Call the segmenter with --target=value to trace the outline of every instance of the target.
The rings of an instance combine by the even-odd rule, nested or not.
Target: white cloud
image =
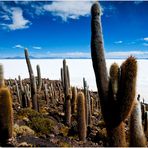
[[[42,49],[42,47],[36,46],[31,47],[34,49]]]
[[[51,12],[52,14],[52,15],[61,17],[63,21],[67,21],[67,19],[79,19],[80,16],[89,16],[90,14],[90,10],[92,5],[92,1],[55,1],[50,4],[44,5],[44,9],[47,11]]]
[[[113,42],[116,44],[120,44],[124,42],[120,40],[120,41]]]
[[[11,17],[11,19],[12,23],[10,24],[1,24],[4,26],[10,29],[10,30],[14,30],[28,28],[30,24],[30,21],[25,19],[23,16],[23,12],[21,8],[15,7],[16,8],[12,8]]]
[[[18,44],[13,47],[14,48],[24,48],[22,45]]]
[[[145,36],[144,41],[148,41],[148,37],[146,37]]]

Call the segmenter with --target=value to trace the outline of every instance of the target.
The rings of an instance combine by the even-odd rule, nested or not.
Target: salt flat
[[[91,90],[97,90],[96,85],[94,73],[91,59],[69,59],[68,58],[67,63],[69,67],[71,83],[71,85],[79,87],[83,87],[83,77],[85,77]],[[37,60],[33,59],[31,61],[35,76],[36,75],[37,75],[36,69],[36,65],[39,64],[40,66],[42,77],[43,78],[48,78],[52,80],[59,80],[60,78],[60,69],[62,66],[62,59],[45,59]],[[18,78],[18,74],[19,75],[23,78],[28,78],[29,76],[27,67],[26,62],[25,60],[0,60],[0,64],[1,62],[4,66],[4,70],[5,78]],[[138,70],[137,89],[137,93],[141,94],[141,99],[143,99],[143,97],[147,103],[148,101],[147,95],[148,89],[148,60],[138,60]],[[107,62],[107,67],[109,70],[110,65],[115,62],[119,64],[120,65],[125,60],[113,59],[108,59]]]

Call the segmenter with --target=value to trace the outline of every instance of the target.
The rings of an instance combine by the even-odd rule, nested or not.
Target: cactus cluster
[[[105,58],[104,51],[103,39],[102,35],[101,18],[100,19],[101,10],[99,4],[97,2],[93,4],[91,11],[92,16],[91,23],[91,53],[94,71],[95,73],[97,86],[100,99],[101,106],[102,112],[106,125],[108,135],[109,139],[109,146],[127,146],[125,135],[124,127],[124,123],[125,119],[127,119],[131,113],[134,105],[136,89],[137,67],[137,62],[135,58],[131,56],[124,62],[122,64],[120,69],[116,63],[113,64],[110,69],[110,77],[108,76],[107,71]],[[131,144],[131,146],[137,146],[132,144]],[[140,125],[139,128],[141,127]]]

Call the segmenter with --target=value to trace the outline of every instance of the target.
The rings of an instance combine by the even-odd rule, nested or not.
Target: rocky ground
[[[65,123],[65,115],[63,110],[64,98],[63,90],[61,86],[61,91],[59,94],[59,88],[56,88],[60,82],[61,81],[57,81],[43,80],[48,82],[49,83],[53,83],[55,87],[54,86],[55,92],[55,100],[53,104],[53,98],[52,100],[49,96],[49,103],[45,98],[44,88],[41,91],[38,95],[39,107],[39,112],[34,111],[30,108],[22,108],[20,104],[18,103],[18,99],[16,91],[14,87],[10,87],[13,100],[14,120],[14,130],[13,137],[14,137],[11,142],[10,140],[11,145],[19,147],[21,146],[26,147],[30,147],[34,146],[41,147],[58,147],[56,146],[65,147],[78,147],[82,146],[93,147],[107,146],[108,144],[107,135],[105,125],[101,115],[100,111],[101,110],[94,107],[94,112],[92,115],[92,125],[87,128],[87,139],[85,142],[79,141],[77,127],[77,121],[76,114],[72,115],[72,119],[71,126],[67,126]],[[91,92],[91,94],[94,98],[98,96],[97,95],[96,93]],[[127,123],[126,130],[128,134],[128,121]],[[24,82],[28,82],[27,78]],[[14,84],[12,80],[11,85]]]

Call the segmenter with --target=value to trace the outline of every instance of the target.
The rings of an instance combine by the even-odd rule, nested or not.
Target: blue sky
[[[44,1],[40,2],[38,1],[34,2],[28,1],[0,1],[0,46],[1,58],[6,57],[24,56],[24,48],[28,48],[31,55],[35,57],[61,57],[65,58],[70,57],[90,57],[90,36],[91,38],[90,24],[91,18],[90,13],[90,9],[93,2],[91,1]],[[101,15],[102,21],[105,51],[108,58],[115,58],[126,57],[131,54],[137,57],[142,58],[148,58],[148,16],[148,2],[144,1],[110,1],[106,2],[101,0],[102,16]]]

